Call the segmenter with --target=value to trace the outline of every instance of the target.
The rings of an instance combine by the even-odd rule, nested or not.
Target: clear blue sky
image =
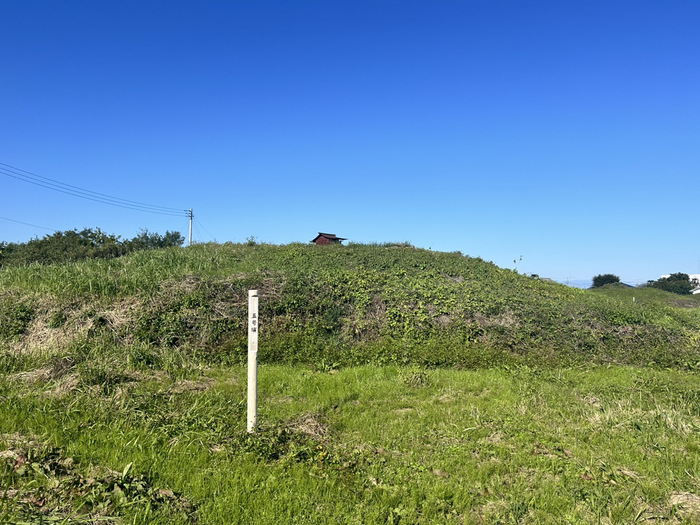
[[[698,196],[700,157],[700,1],[498,1],[327,0],[226,2],[1,0],[0,162],[35,174],[116,197],[172,208],[195,209],[195,241],[242,242],[250,235],[269,243],[307,242],[322,230],[360,242],[410,241],[416,246],[479,256],[518,271],[583,282],[600,273],[615,273],[628,282],[641,282],[674,272],[697,273],[700,262]],[[43,188],[0,174],[0,241],[22,241],[51,232],[5,219],[61,230],[92,226],[130,238],[141,228],[187,232],[187,218],[145,213],[104,205]]]

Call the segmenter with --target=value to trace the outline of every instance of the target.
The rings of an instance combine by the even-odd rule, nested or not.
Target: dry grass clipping
[[[308,413],[302,415],[295,419],[289,422],[287,426],[291,431],[304,434],[318,441],[322,441],[327,437],[329,430],[328,426],[323,415],[316,413]]]

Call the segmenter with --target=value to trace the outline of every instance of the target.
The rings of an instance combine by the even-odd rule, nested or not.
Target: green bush
[[[185,238],[178,232],[167,231],[164,235],[141,230],[139,234],[130,240],[123,240],[118,236],[103,232],[98,228],[87,228],[80,231],[76,230],[59,231],[41,238],[35,238],[25,243],[0,243],[0,267],[28,265],[32,263],[49,264],[72,262],[88,259],[113,259],[135,251],[181,246]]]
[[[597,288],[603,286],[607,284],[619,283],[620,281],[619,276],[612,274],[601,274],[593,277],[592,282],[592,287]]]
[[[668,277],[662,278],[656,281],[650,281],[649,286],[680,295],[689,295],[698,283],[695,281],[691,281],[688,274],[682,273],[674,273]]]

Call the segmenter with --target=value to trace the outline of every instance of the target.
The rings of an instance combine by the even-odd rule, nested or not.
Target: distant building
[[[325,233],[319,232],[317,236],[309,242],[319,245],[342,244],[342,240],[343,241],[348,239],[338,237],[334,234]]]

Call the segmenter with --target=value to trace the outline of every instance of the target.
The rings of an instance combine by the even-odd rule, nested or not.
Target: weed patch
[[[35,314],[35,308],[29,301],[16,298],[8,294],[3,294],[0,298],[0,341],[5,340],[16,340],[26,332]]]
[[[238,433],[228,445],[235,451],[242,451],[252,455],[262,461],[281,465],[302,464],[325,476],[340,476],[348,481],[357,482],[356,475],[365,470],[370,458],[366,453],[357,448],[350,450],[333,444],[328,435],[329,430],[324,417],[319,414],[308,413],[283,423],[271,423],[263,420],[256,427],[254,433]]]
[[[5,450],[0,451],[0,462],[1,476],[8,484],[4,494],[0,495],[4,508],[0,507],[6,518],[12,515],[14,523],[83,523],[117,523],[121,521],[118,516],[124,515],[126,509],[137,508],[161,511],[184,518],[185,522],[194,523],[195,507],[190,501],[167,488],[159,488],[146,476],[132,473],[132,464],[126,465],[122,472],[92,465],[85,467],[74,458],[66,456],[61,449],[48,446],[38,441],[13,435],[0,437],[7,444]]]

